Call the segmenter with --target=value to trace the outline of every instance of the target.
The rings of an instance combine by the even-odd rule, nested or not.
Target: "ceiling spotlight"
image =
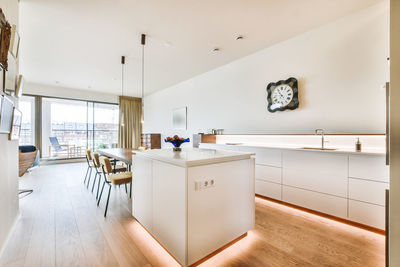
[[[216,52],[220,51],[220,48],[215,48],[214,47],[213,52]]]
[[[236,37],[236,40],[240,40],[244,39],[244,37],[240,35]]]

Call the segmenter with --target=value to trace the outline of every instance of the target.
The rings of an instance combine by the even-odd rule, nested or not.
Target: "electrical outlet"
[[[215,180],[213,179],[210,179],[206,180],[199,180],[195,181],[195,190],[200,190],[212,187],[216,186],[215,185]]]

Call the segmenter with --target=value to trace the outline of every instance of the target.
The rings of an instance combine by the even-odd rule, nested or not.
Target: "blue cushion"
[[[19,150],[23,153],[33,152],[36,151],[36,147],[34,146],[28,145],[24,145],[26,146],[19,146]]]

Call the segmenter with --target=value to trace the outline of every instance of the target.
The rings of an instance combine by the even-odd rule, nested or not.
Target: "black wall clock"
[[[286,80],[281,80],[275,83],[268,84],[267,89],[268,97],[267,95],[268,105],[268,111],[271,112],[279,111],[283,111],[287,109],[292,110],[296,109],[299,105],[298,94],[298,83],[296,78],[292,77]]]

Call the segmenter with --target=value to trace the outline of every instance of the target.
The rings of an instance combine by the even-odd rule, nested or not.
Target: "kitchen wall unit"
[[[255,192],[260,195],[275,199],[360,223],[384,230],[385,222],[385,189],[389,188],[389,168],[385,164],[385,155],[380,153],[361,153],[341,151],[321,151],[317,150],[307,151],[299,149],[256,147],[243,145],[201,144],[201,148],[220,149],[252,152],[256,153],[255,160]]]

